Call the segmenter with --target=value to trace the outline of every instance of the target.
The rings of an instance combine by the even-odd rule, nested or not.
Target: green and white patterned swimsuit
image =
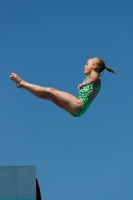
[[[73,116],[78,117],[84,114],[85,112],[89,107],[91,103],[90,98],[88,92],[90,90],[96,90],[100,91],[101,85],[97,86],[93,86],[93,84],[89,84],[89,85],[84,86],[80,89],[78,93],[78,97],[76,98],[84,100],[83,101],[83,105],[79,112],[77,114],[73,114]],[[84,83],[88,78],[88,77],[82,82]]]

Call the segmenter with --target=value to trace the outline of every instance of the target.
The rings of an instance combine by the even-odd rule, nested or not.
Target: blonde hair
[[[91,57],[93,58],[89,58],[93,60],[93,64],[97,64],[97,69],[98,73],[100,73],[104,71],[105,69],[110,72],[115,74],[115,73],[111,68],[107,67],[103,59],[102,59],[98,57]]]

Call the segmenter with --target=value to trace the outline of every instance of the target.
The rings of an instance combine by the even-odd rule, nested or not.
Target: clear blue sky
[[[0,100],[1,104],[0,115],[0,166],[14,166],[32,165],[36,166],[39,181],[43,200],[133,200],[133,195],[133,111],[132,107],[133,97],[132,87],[133,61],[133,0],[128,0],[124,1],[86,0],[81,1],[77,0],[42,0],[38,1],[32,0],[0,0],[0,62],[1,76],[0,80],[1,90]],[[99,95],[94,101],[88,111],[81,118],[75,118],[71,116],[66,112],[60,109],[50,102],[38,99],[23,89],[17,89],[14,84],[9,78],[11,72],[17,73],[24,79],[29,82],[44,86],[54,87],[71,93],[76,96],[78,91],[77,85],[82,82],[85,77],[83,73],[83,68],[88,58],[93,56],[98,56],[104,58],[106,65],[119,72],[116,76],[105,71],[102,76],[102,88]]]

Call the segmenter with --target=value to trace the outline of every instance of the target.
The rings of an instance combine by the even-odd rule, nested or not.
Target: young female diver
[[[100,58],[96,57],[93,57],[89,59],[84,67],[84,72],[87,76],[87,78],[82,83],[78,85],[79,92],[78,93],[78,97],[76,97],[69,93],[57,90],[58,89],[45,87],[31,84],[21,79],[17,74],[13,73],[12,73],[10,77],[16,84],[18,88],[23,88],[27,90],[39,98],[46,99],[52,101],[54,104],[68,112],[73,116],[77,117],[83,115],[88,108],[99,92],[101,87],[101,84],[100,73],[106,69],[110,72],[115,73],[112,69],[106,66],[104,61]]]

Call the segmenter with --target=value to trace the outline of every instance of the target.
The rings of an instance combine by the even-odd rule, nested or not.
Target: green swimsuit
[[[78,117],[84,114],[87,109],[89,108],[90,104],[91,104],[90,99],[88,92],[90,90],[96,90],[100,91],[101,86],[100,85],[98,86],[93,86],[93,84],[89,84],[89,85],[84,86],[80,89],[78,93],[78,97],[76,98],[84,100],[83,101],[83,105],[78,113],[74,114],[73,115],[73,116]],[[88,77],[83,81],[84,83],[88,78]]]

